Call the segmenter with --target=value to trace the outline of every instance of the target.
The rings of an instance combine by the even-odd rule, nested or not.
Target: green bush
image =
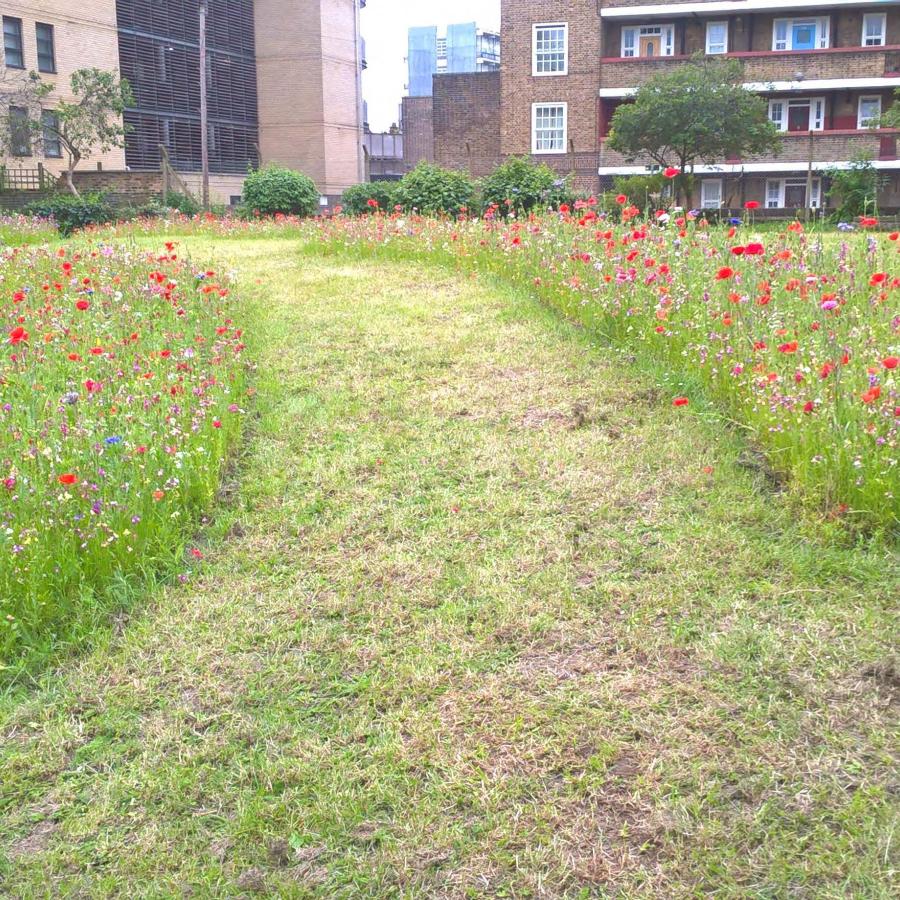
[[[249,173],[244,183],[242,202],[247,209],[263,215],[273,215],[277,213],[312,216],[318,211],[320,194],[313,181],[307,176],[299,172],[273,164]]]
[[[471,208],[475,197],[475,186],[467,174],[457,171],[450,171],[429,163],[422,162],[399,182],[395,199],[405,210],[428,214],[444,213],[454,215]]]
[[[874,167],[870,154],[861,154],[852,160],[848,169],[830,169],[826,172],[831,184],[826,197],[836,206],[835,219],[849,221],[863,215],[870,215],[877,209],[877,197],[885,182],[885,177]]]
[[[200,203],[188,194],[175,191],[170,191],[165,195],[164,202],[164,206],[170,209],[174,209],[186,216],[193,216],[199,213],[201,209]]]
[[[104,195],[99,193],[85,194],[78,197],[74,195],[58,193],[28,204],[25,208],[26,214],[47,218],[53,217],[62,235],[69,235],[78,229],[91,225],[102,224],[116,221],[120,216]]]
[[[397,200],[398,182],[380,181],[355,185],[344,191],[342,198],[342,205],[345,212],[354,215],[368,214],[380,210],[389,212],[393,210]],[[370,199],[376,201],[378,206],[374,207],[369,204]]]
[[[630,203],[643,210],[651,206],[658,206],[664,191],[671,188],[664,174],[661,172],[653,174],[625,176],[616,176],[613,181],[615,195],[623,194],[628,198]]]
[[[544,164],[537,164],[524,157],[513,157],[504,162],[482,181],[483,203],[485,207],[496,204],[501,214],[505,215],[511,212],[518,214],[526,213],[539,206],[547,206],[558,191],[556,173]]]

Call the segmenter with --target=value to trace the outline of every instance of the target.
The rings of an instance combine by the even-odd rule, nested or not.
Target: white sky
[[[399,117],[399,106],[408,77],[406,64],[407,44],[407,29],[412,26],[425,25],[445,26],[449,24],[474,21],[484,30],[499,30],[500,0],[367,0],[367,6],[361,13],[361,30],[366,43],[367,69],[363,74],[363,93],[368,105],[369,120],[372,131],[386,131]]]

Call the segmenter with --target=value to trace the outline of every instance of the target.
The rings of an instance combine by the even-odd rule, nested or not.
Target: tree
[[[621,105],[614,113],[608,147],[622,153],[630,163],[642,156],[648,156],[660,166],[677,168],[676,191],[680,195],[690,179],[697,163],[711,163],[734,157],[754,156],[778,149],[781,135],[769,119],[767,106],[763,98],[742,87],[743,69],[739,61],[712,59],[699,56],[670,72],[654,76],[637,89],[633,102]]]
[[[545,164],[537,164],[524,157],[512,157],[504,162],[482,181],[482,197],[485,207],[495,203],[503,216],[511,212],[518,214],[529,212],[541,203],[546,204],[558,178],[557,174]]]
[[[887,127],[900,128],[900,87],[894,93],[895,98],[891,107],[885,111],[881,117],[880,124],[883,127]]]
[[[129,83],[114,73],[92,67],[73,71],[70,81],[72,100],[60,100],[49,110],[53,115],[43,115],[45,101],[54,92],[54,86],[46,83],[34,71],[2,91],[5,123],[1,137],[14,152],[23,140],[23,130],[27,129],[29,145],[41,147],[50,141],[58,144],[67,161],[65,174],[67,186],[73,195],[79,196],[72,174],[85,157],[97,152],[102,153],[123,145],[128,128],[122,119],[125,108],[134,102]]]
[[[849,220],[863,215],[870,214],[876,210],[879,193],[886,181],[872,163],[871,154],[860,154],[852,160],[847,169],[829,169],[826,173],[832,185],[828,191],[828,197],[836,203],[838,217],[843,220]]]

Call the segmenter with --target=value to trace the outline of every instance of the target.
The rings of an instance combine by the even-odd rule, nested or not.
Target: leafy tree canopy
[[[689,173],[697,163],[714,162],[733,157],[757,156],[778,148],[781,136],[774,124],[769,121],[767,105],[763,98],[742,87],[743,68],[738,60],[709,59],[699,56],[673,70],[653,77],[638,89],[632,102],[621,105],[614,114],[608,146],[633,161],[642,156],[649,157],[661,166],[677,167],[682,175]]]

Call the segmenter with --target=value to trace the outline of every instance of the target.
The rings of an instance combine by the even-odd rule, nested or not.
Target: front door
[[[793,50],[810,50],[815,48],[816,44],[816,22],[801,22],[793,24],[792,45]]]
[[[652,57],[660,55],[661,36],[657,35],[650,36],[640,36],[639,51],[641,57]]]
[[[788,131],[792,132],[809,130],[809,126],[810,108],[809,104],[790,104],[788,110]]]
[[[806,185],[797,183],[793,184],[786,182],[784,192],[784,207],[787,209],[793,209],[806,208]]]

